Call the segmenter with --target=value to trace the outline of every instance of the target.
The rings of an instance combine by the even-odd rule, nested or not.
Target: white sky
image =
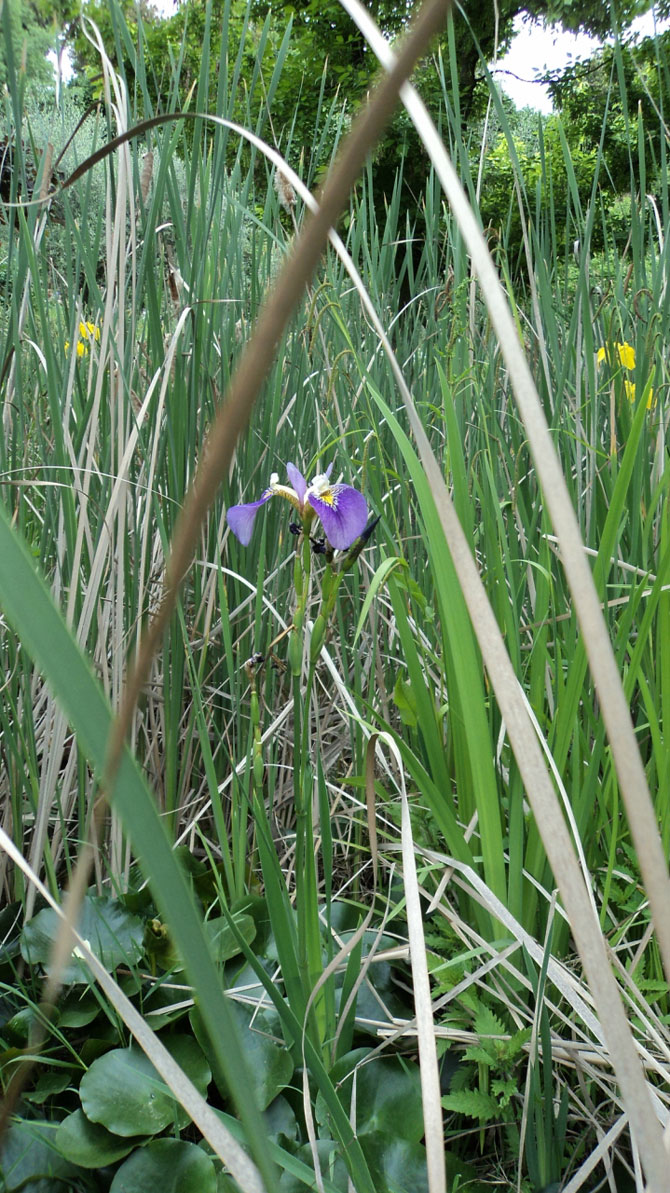
[[[517,34],[507,55],[499,61],[494,76],[502,88],[514,101],[517,107],[530,106],[546,113],[552,110],[548,88],[534,80],[548,70],[559,69],[589,57],[598,47],[599,41],[583,33],[576,35],[563,32],[559,27],[552,27],[518,17],[516,21]],[[651,36],[654,31],[654,19],[651,11],[635,21],[631,28],[638,36]],[[658,22],[656,26],[658,33],[670,26],[670,21]]]

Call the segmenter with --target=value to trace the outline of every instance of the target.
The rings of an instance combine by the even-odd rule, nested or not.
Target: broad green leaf
[[[394,976],[393,966],[388,962],[375,960],[368,968],[364,982],[358,988],[355,1007],[356,1019],[377,1022],[396,1017],[401,1018],[407,1014],[408,1006],[399,995],[399,988]],[[378,937],[378,933],[371,929],[366,929],[361,940],[361,957],[366,958],[374,944],[375,952],[382,952],[395,944],[390,936]],[[339,1011],[342,1004],[342,991],[345,985],[345,972],[335,974],[335,995],[336,1005]],[[338,930],[343,945],[347,944],[354,934],[353,930]],[[369,1028],[362,1022],[357,1029],[376,1034],[376,1028]]]
[[[266,1109],[263,1116],[270,1138],[276,1140],[282,1136],[294,1142],[298,1139],[299,1128],[295,1112],[286,1098],[280,1094]]]
[[[80,1108],[69,1115],[59,1124],[56,1134],[56,1143],[63,1156],[78,1166],[89,1169],[99,1169],[120,1160],[136,1147],[144,1142],[143,1136],[122,1137],[109,1131],[100,1124],[89,1121]]]
[[[134,1151],[116,1172],[110,1188],[110,1193],[152,1193],[159,1190],[163,1193],[216,1193],[217,1182],[214,1165],[205,1152],[194,1143],[171,1139],[160,1139]]]
[[[412,1143],[405,1139],[390,1137],[385,1133],[377,1132],[371,1134],[365,1133],[361,1136],[362,1146],[372,1172],[376,1174],[377,1188],[385,1193],[428,1193],[426,1159],[425,1148],[419,1143]],[[318,1139],[317,1147],[322,1173],[339,1193],[346,1193],[349,1187],[346,1167],[342,1159],[338,1145],[332,1140]],[[286,1171],[279,1182],[279,1193],[304,1193],[305,1185],[296,1175]],[[313,1164],[310,1145],[305,1145],[297,1152],[297,1157],[309,1165]]]
[[[78,1028],[89,1025],[101,1012],[100,1003],[93,992],[77,987],[67,992],[59,1003],[60,1016],[58,1021],[61,1029],[70,1028]]]
[[[355,1071],[355,1126],[358,1137],[378,1132],[391,1138],[398,1138],[417,1143],[424,1135],[424,1128],[419,1071],[416,1066],[404,1065],[398,1058],[376,1058],[366,1064],[367,1049],[359,1049],[342,1057],[330,1070],[329,1076],[339,1092],[341,1101],[348,1114],[351,1106]],[[317,1120],[325,1125],[327,1114],[325,1106],[319,1094],[316,1105]]]
[[[14,1044],[25,1047],[29,1040],[32,1032],[39,1021],[39,1017],[35,1008],[31,1006],[24,1006],[11,1017],[3,1026],[3,1034]],[[57,1014],[54,1021],[58,1022]]]
[[[465,1193],[490,1193],[490,1185],[477,1179],[477,1169],[461,1157],[446,1150],[445,1154],[447,1170],[448,1189],[461,1190]]]
[[[417,704],[412,689],[411,684],[404,681],[399,671],[394,685],[393,694],[393,701],[400,715],[403,724],[411,728],[416,727],[418,719],[417,714]]]
[[[282,1178],[275,1187],[284,1193],[284,1181],[288,1181],[290,1173],[292,1179],[299,1183],[295,1186],[303,1193],[305,1188],[315,1189],[314,1165],[309,1144],[295,1153],[274,1141],[275,1132],[272,1106],[263,1114],[263,1119],[268,1128],[268,1145],[270,1154],[282,1172]],[[243,1138],[238,1121],[228,1114],[218,1109],[214,1111],[238,1140]],[[238,1186],[223,1179],[219,1172],[219,1190],[223,1193],[238,1193]],[[341,1193],[326,1176],[324,1183],[324,1193]],[[297,1137],[297,1120],[293,1119],[294,1124],[289,1135],[293,1141]],[[213,1155],[206,1141],[202,1141],[200,1145],[208,1155]],[[283,1108],[278,1112],[283,1122],[288,1120],[286,1112]],[[332,1142],[324,1140],[317,1143],[320,1149],[322,1142],[332,1148]],[[378,1189],[370,1185],[370,1193],[379,1193]],[[284,1098],[280,1096],[275,1104],[285,1102]],[[292,1134],[295,1128],[296,1135]]]
[[[113,1133],[125,1137],[157,1134],[174,1122],[179,1109],[172,1094],[159,1077],[150,1061],[138,1047],[132,1046],[125,1049],[115,1049],[98,1058],[83,1077],[80,1086],[80,1095],[83,1111],[91,1122],[100,1123]],[[175,1036],[164,1041],[173,1056],[203,1096],[211,1078],[211,1073],[201,1050],[190,1036]]]
[[[140,920],[129,912],[117,901],[104,896],[86,895],[77,925],[78,932],[88,943],[92,951],[110,972],[120,965],[134,966],[142,955],[143,926]],[[30,965],[40,963],[47,967],[61,920],[52,908],[45,908],[24,926],[21,936],[21,954]],[[76,959],[76,953],[62,975],[65,983],[91,983],[90,973],[83,960]]]
[[[72,1068],[57,1068],[41,1072],[33,1088],[23,1094],[24,1099],[35,1106],[42,1105],[55,1095],[60,1093],[72,1085],[76,1085],[81,1071],[73,1065]]]
[[[340,1154],[338,1146],[334,1141],[326,1139],[318,1139],[316,1144],[322,1173],[329,1183],[328,1189],[335,1193],[346,1193],[350,1186],[346,1166]],[[306,1184],[297,1174],[288,1170],[283,1172],[278,1188],[278,1193],[305,1193],[305,1189],[316,1188],[316,1184]],[[298,1150],[296,1157],[313,1172],[314,1164],[310,1145],[306,1144]]]
[[[376,1170],[388,1193],[428,1193],[427,1167],[425,1147],[420,1142],[415,1142],[380,1131],[370,1134],[366,1132],[361,1137],[363,1149],[373,1171]]]
[[[223,916],[205,921],[204,930],[210,942],[213,956],[218,963],[222,964],[240,953],[240,947],[227,920]],[[237,913],[233,917],[238,931],[249,945],[256,937],[256,924],[251,915]]]
[[[58,1153],[55,1145],[56,1125],[42,1121],[17,1120],[12,1124],[3,1140],[0,1152],[0,1186],[4,1193],[11,1193],[15,1190],[27,1190],[31,1193],[53,1193],[71,1187],[72,1180],[77,1174],[77,1168]]]
[[[238,1042],[255,1080],[254,1093],[259,1110],[265,1110],[288,1084],[292,1077],[294,1066],[291,1056],[285,1045],[272,1038],[275,1019],[270,1019],[266,1012],[252,1014],[251,1009],[231,1001],[231,1014],[236,1024]],[[201,1016],[195,1007],[190,1017],[196,1037],[204,1044]],[[228,1098],[231,1092],[222,1073],[214,1066],[214,1079],[221,1093]]]

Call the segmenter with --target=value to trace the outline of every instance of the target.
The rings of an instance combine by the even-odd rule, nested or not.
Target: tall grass
[[[234,1030],[174,845],[186,844],[216,874],[219,906],[230,918],[248,894],[266,897],[280,978],[272,981],[251,944],[238,940],[304,1084],[305,1123],[314,1140],[303,1183],[313,1181],[326,1118],[357,1191],[380,1187],[374,1156],[358,1142],[337,1065],[359,1037],[335,981],[338,968],[350,993],[374,965],[361,950],[370,924],[393,932],[400,951],[409,939],[417,1016],[378,1017],[379,1038],[419,1040],[430,1193],[440,1188],[442,1128],[429,1057],[435,1038],[455,1068],[444,1105],[448,1171],[453,1185],[496,1175],[496,1155],[518,1188],[590,1188],[598,1177],[660,1190],[668,1106],[668,987],[662,961],[668,918],[656,912],[668,875],[645,877],[649,857],[668,856],[668,565],[665,444],[668,192],[632,195],[631,235],[623,254],[615,248],[603,217],[604,252],[591,252],[598,185],[586,210],[571,193],[577,255],[555,235],[564,213],[516,187],[527,232],[520,269],[502,237],[496,254],[516,329],[501,337],[500,303],[472,285],[473,243],[464,211],[446,207],[437,158],[413,225],[402,215],[400,179],[381,215],[372,163],[352,194],[343,245],[328,250],[282,338],[246,434],[200,532],[197,554],[137,707],[119,782],[94,858],[99,889],[134,890],[137,860],[184,954],[219,1063],[232,1074],[256,1171],[208,1126],[207,1109],[190,1102],[188,1111],[243,1188],[275,1187],[276,1165],[299,1181],[290,1149],[264,1141],[243,1059],[227,1052]],[[104,768],[111,712],[121,702],[127,668],[161,600],[164,564],[203,446],[258,312],[303,224],[302,198],[289,216],[279,205],[272,153],[230,126],[239,78],[221,67],[213,121],[165,122],[119,145],[44,208],[29,204],[5,227],[2,308],[2,607],[3,830],[25,864],[3,863],[4,896],[31,917],[40,879],[57,902],[87,835]],[[327,467],[364,491],[380,522],[357,567],[346,573],[306,705],[303,659],[284,668],[295,605],[294,543],[281,502],[269,502],[246,549],[225,526],[226,505],[255,499],[289,460],[309,474]],[[561,495],[548,482],[529,390],[516,407],[519,344],[525,350],[590,568],[639,751],[640,772],[622,779],[608,691],[593,685],[602,651],[555,517]],[[151,111],[141,22],[132,87],[110,64],[92,26],[106,81],[94,138],[117,138]],[[227,47],[208,21],[196,107],[206,109],[211,60],[224,64]],[[338,108],[324,106],[303,172],[343,130]],[[447,143],[467,141],[441,60]],[[634,831],[647,806],[646,781],[658,830],[642,853]],[[295,792],[309,805],[315,848],[302,853]],[[457,164],[466,192],[476,195],[476,160],[459,151]],[[353,937],[337,927],[344,898],[361,913]],[[305,651],[318,607],[320,574],[314,557]],[[7,113],[22,128],[22,97],[16,72]],[[13,180],[24,178],[29,141],[16,139]],[[468,1141],[474,1123],[491,1145],[488,1165]],[[635,347],[635,373],[618,366],[617,342]],[[141,1041],[169,1085],[159,1045],[147,1033]],[[178,65],[165,98],[166,111],[180,106]],[[130,45],[122,15],[113,7],[116,39]],[[589,967],[608,948],[601,987]],[[434,1031],[426,998],[426,969],[432,973]],[[629,1016],[614,1032],[617,993]],[[637,144],[630,144],[633,177],[643,170]],[[269,664],[258,671],[244,663],[261,654]],[[282,72],[281,50],[267,94]]]

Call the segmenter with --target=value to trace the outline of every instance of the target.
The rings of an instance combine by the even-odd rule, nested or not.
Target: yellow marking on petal
[[[302,514],[301,506],[296,491],[290,487],[285,485],[279,484],[277,480],[277,474],[273,474],[271,478],[270,485],[273,494],[286,498],[294,507],[297,510]]]
[[[320,474],[315,476],[307,491],[306,498],[307,501],[312,494],[317,498],[332,508],[336,508],[337,504],[337,493],[333,491],[328,477],[324,474]]]
[[[633,370],[635,367],[635,350],[630,344],[626,343],[617,343],[617,348],[621,365],[628,370]]]

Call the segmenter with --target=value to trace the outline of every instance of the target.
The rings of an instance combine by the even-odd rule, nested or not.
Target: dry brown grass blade
[[[166,590],[160,608],[140,643],[137,660],[129,677],[110,743],[105,787],[110,790],[138,696],[177,599],[179,589],[191,563],[202,524],[212,504],[230,464],[237,440],[249,423],[251,412],[285,327],[317,265],[332,226],[336,223],[367,155],[380,136],[395,107],[399,93],[417,61],[445,21],[449,0],[431,0],[421,10],[412,30],[400,49],[395,68],[380,82],[365,110],[358,116],[319,198],[319,209],[305,220],[305,225],[270,294],[266,300],[205,444],[203,455],[176,528],[166,572]]]
[[[446,1193],[446,1178],[441,1090],[430,983],[428,971],[422,913],[409,805],[402,767],[402,760],[397,745],[389,735],[384,738],[394,755],[401,779],[401,827],[403,870],[410,952],[410,959],[416,1015],[418,1045],[429,1193]]]

